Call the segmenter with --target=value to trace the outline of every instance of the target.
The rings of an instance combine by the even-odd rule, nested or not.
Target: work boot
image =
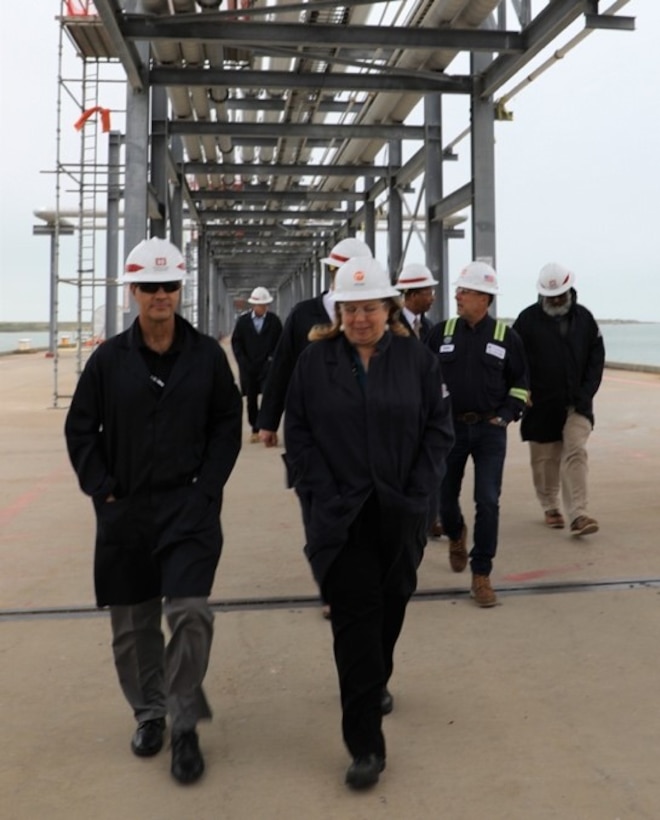
[[[476,605],[483,608],[494,607],[497,603],[497,597],[491,585],[489,576],[483,575],[473,574],[472,578],[471,595]]]
[[[455,572],[462,572],[467,565],[468,559],[468,554],[466,548],[467,528],[464,524],[459,538],[455,540],[449,539],[449,561],[451,569]]]
[[[563,517],[558,509],[554,508],[544,512],[545,520],[545,525],[550,528],[557,529],[562,529],[566,525]]]
[[[572,523],[570,529],[571,535],[579,536],[596,533],[599,528],[599,526],[596,520],[585,515],[577,517]]]

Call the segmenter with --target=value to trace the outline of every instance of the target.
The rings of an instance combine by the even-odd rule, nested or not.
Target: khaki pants
[[[544,511],[559,508],[559,491],[561,487],[564,512],[571,523],[578,517],[587,513],[587,486],[588,464],[586,444],[593,427],[588,419],[569,408],[568,415],[562,432],[562,441],[543,443],[530,441],[530,458],[535,491]]]

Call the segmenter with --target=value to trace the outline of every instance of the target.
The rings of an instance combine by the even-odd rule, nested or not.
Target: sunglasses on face
[[[181,281],[171,281],[169,282],[147,283],[137,283],[137,286],[142,292],[150,294],[156,294],[161,287],[165,293],[173,293],[181,289]]]

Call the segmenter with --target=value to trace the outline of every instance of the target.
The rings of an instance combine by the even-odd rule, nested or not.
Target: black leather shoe
[[[195,729],[172,734],[172,757],[171,772],[174,778],[183,784],[193,783],[200,778],[204,771],[205,765],[199,746],[198,736]]]
[[[159,718],[140,722],[131,740],[131,748],[134,754],[141,757],[146,757],[155,755],[160,751],[163,745],[163,738],[166,726],[166,722],[164,718]]]
[[[392,695],[386,687],[382,688],[380,704],[382,715],[386,715],[390,714],[393,710],[394,703]]]
[[[385,769],[385,759],[379,755],[372,753],[371,754],[354,758],[346,773],[346,784],[355,789],[360,789],[367,788],[374,785],[378,782],[380,773]]]

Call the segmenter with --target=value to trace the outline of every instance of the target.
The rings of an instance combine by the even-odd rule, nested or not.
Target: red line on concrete
[[[51,473],[39,482],[31,489],[21,495],[8,505],[0,509],[0,526],[6,526],[22,512],[39,498],[49,489],[51,483],[56,479],[65,473],[61,468]]]
[[[603,381],[648,386],[658,387],[660,385],[660,381],[651,379],[647,380],[639,380],[632,378],[624,378],[607,375],[603,375]]]
[[[519,573],[515,573],[503,576],[503,580],[515,582],[523,582],[535,580],[556,574],[561,574],[579,569],[583,566],[579,564],[575,564],[562,567],[548,568],[528,571]]]

